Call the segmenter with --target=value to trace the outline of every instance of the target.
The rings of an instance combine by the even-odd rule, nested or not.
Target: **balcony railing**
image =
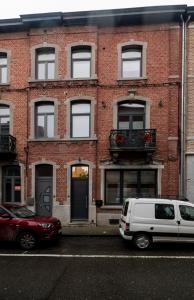
[[[16,138],[11,135],[0,135],[0,157],[2,157],[2,155],[15,155],[16,153]]]
[[[110,144],[110,151],[138,151],[151,152],[155,151],[156,147],[156,129],[138,129],[134,130],[111,130],[109,138]]]

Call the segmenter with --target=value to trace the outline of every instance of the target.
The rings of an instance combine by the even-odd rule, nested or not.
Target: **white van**
[[[170,242],[174,241],[179,242],[194,242],[194,204],[184,201],[177,200],[136,198],[130,198],[125,200],[120,220],[119,229],[121,236],[126,240],[132,240],[135,246],[139,249],[146,249],[150,247],[153,242],[163,241]]]

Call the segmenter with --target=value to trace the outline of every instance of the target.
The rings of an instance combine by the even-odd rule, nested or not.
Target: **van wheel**
[[[29,232],[22,232],[22,234],[21,232],[17,238],[17,241],[20,247],[25,250],[29,250],[34,248],[36,246],[37,242],[37,241],[33,233]]]
[[[143,250],[147,249],[151,246],[152,242],[152,241],[149,235],[143,233],[141,234],[136,235],[133,239],[133,243],[135,246],[137,248],[141,250]]]

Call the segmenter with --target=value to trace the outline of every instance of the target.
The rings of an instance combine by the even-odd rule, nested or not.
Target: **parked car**
[[[146,249],[150,247],[153,242],[170,242],[174,241],[179,242],[194,242],[194,204],[188,202],[177,200],[160,199],[132,198],[128,198],[124,203],[119,225],[120,235],[126,240],[130,240],[139,249]]]
[[[51,240],[55,239],[60,234],[61,230],[61,222],[57,218],[45,216],[38,216],[33,212],[26,207],[22,205],[12,204],[4,204],[0,206],[0,241],[15,241],[19,244],[21,248],[28,250],[34,248],[38,241],[42,241]]]

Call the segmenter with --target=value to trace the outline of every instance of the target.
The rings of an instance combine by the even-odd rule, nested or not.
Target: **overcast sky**
[[[103,9],[124,8],[137,7],[148,6],[185,4],[192,6],[194,6],[194,0],[135,0],[137,1],[131,0],[2,0],[0,11],[0,19],[15,18],[19,17],[22,14],[40,13],[47,12],[55,12],[59,11],[64,12],[76,11],[91,10]]]

